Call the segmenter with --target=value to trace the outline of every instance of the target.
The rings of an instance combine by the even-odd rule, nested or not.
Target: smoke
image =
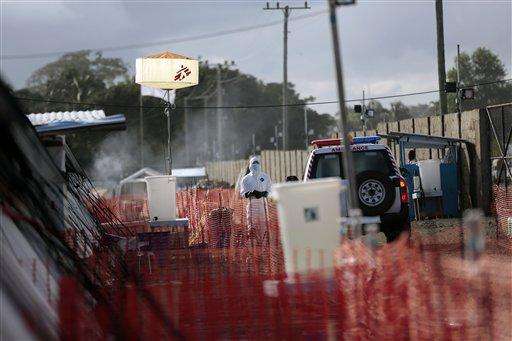
[[[139,143],[140,137],[135,130],[129,129],[126,131],[112,133],[102,140],[96,151],[92,166],[90,167],[89,171],[97,186],[107,188],[113,188],[123,179],[144,167],[149,167],[155,170],[163,173],[165,171],[166,161],[164,156],[167,152],[166,141],[160,144],[152,142],[146,140],[142,148],[144,161],[141,165],[141,147]],[[177,141],[173,141],[172,152],[173,169],[179,167],[182,161],[184,153],[183,143]],[[173,132],[174,138],[181,132]]]
[[[256,109],[247,109],[243,110],[235,109],[190,109],[188,115],[188,154],[183,142],[183,144],[180,149],[180,160],[191,165],[203,166],[210,161],[217,161],[222,157],[223,160],[233,160],[246,158],[253,151],[252,134],[256,133],[256,139],[260,139],[264,136],[265,139],[270,139],[270,135],[266,133],[259,131],[257,126],[252,125],[253,117],[258,117],[261,113]],[[240,104],[238,92],[227,86],[223,92],[223,99],[221,105],[226,106]],[[217,105],[214,97],[206,102],[201,101],[193,102],[193,105],[202,106],[213,106]],[[248,118],[247,124],[242,123]],[[181,130],[178,134],[185,134]],[[220,121],[221,128],[217,127]]]
[[[127,131],[122,132],[115,132],[106,137],[101,143],[96,154],[90,173],[95,182],[102,184],[102,187],[112,187],[125,177],[137,170],[140,165],[140,150],[133,135],[129,135]]]

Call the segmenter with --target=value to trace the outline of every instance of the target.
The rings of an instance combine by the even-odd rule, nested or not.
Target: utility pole
[[[143,101],[142,90],[142,86],[140,86],[139,103],[139,107],[140,127],[140,167],[143,168],[144,166],[144,153],[143,149],[144,143],[144,138],[143,117]]]
[[[184,97],[184,126],[185,144],[186,162],[187,166],[190,166],[190,153],[189,146],[188,117],[188,97]]]
[[[460,44],[457,44],[457,83],[456,90],[457,88],[456,97],[457,110],[458,126],[458,137],[462,139],[461,122],[461,116],[462,108],[461,109],[462,102],[461,94],[460,73],[460,62],[459,64],[460,56]]]
[[[339,127],[340,125],[341,142],[345,152],[342,153],[343,161],[343,167],[345,175],[348,180],[349,200],[349,205],[350,209],[358,209],[358,200],[356,194],[356,180],[355,176],[353,158],[350,147],[350,142],[348,141],[347,120],[347,115],[348,115],[345,104],[345,98],[342,71],[341,51],[338,33],[338,28],[336,12],[336,8],[339,3],[335,0],[327,0],[329,7],[333,49],[333,54],[336,71],[336,75],[339,107],[340,111],[340,118]],[[351,4],[348,2],[344,4]]]
[[[362,93],[362,115],[361,113],[363,124],[363,132],[364,136],[366,136],[367,122],[367,117],[365,116],[366,112],[365,101],[365,90],[363,90]]]
[[[270,7],[268,1],[264,10],[281,10],[284,16],[283,39],[283,73],[282,96],[282,117],[283,125],[282,129],[283,141],[283,150],[286,150],[288,147],[288,141],[289,137],[288,130],[287,109],[288,83],[288,72],[287,68],[288,62],[288,21],[291,11],[295,9],[297,10],[310,9],[310,8],[306,0],[303,7],[289,6],[281,7],[278,1],[275,7]]]
[[[445,60],[444,37],[443,10],[443,4],[442,0],[436,0],[436,17],[437,39],[437,50],[438,72],[438,79],[439,97],[441,113],[441,124],[442,136],[446,135],[445,134],[445,116],[448,112],[447,105],[447,96],[444,90],[446,79]]]
[[[217,107],[217,140],[218,152],[219,160],[223,160],[222,134],[223,112],[221,108],[223,103],[221,83],[221,65],[219,64],[217,69],[216,80],[216,89],[217,99],[216,103]]]
[[[203,121],[204,127],[204,136],[205,140],[204,146],[205,148],[204,153],[205,151],[205,156],[204,161],[208,160],[209,152],[209,147],[208,140],[209,142],[208,122],[208,117],[207,100],[209,100],[205,97],[204,99],[203,97],[203,117],[204,123]]]
[[[171,129],[172,128],[171,121],[171,113],[173,108],[173,104],[171,102],[171,92],[170,90],[166,90],[166,96],[167,98],[164,111],[166,116],[167,116],[167,142],[168,156],[167,160],[168,168],[168,175],[172,175],[172,150]]]

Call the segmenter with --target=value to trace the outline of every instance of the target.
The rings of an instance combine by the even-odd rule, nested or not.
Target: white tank
[[[162,175],[160,176],[154,176],[146,177],[148,202],[149,216],[151,221],[168,221],[176,219],[176,177],[169,175]]]
[[[341,209],[340,196],[345,194],[345,188],[338,177],[304,182],[292,182],[276,184],[272,189],[272,196],[277,202],[281,237],[284,253],[286,273],[291,274],[297,272],[301,273],[322,268],[332,268],[334,251],[340,245],[340,213]]]
[[[440,168],[441,160],[423,160],[416,163],[418,164],[421,181],[422,188],[425,196],[430,197],[442,196],[441,179],[440,172]]]

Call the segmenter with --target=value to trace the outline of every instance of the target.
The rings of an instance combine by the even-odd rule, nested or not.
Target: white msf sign
[[[198,84],[198,61],[196,60],[183,58],[138,58],[136,61],[136,83],[140,84],[144,86],[168,90],[177,89],[193,86]]]

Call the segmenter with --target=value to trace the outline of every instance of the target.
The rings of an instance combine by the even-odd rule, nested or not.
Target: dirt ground
[[[411,227],[411,241],[418,244],[427,249],[437,250],[452,254],[463,254],[463,248],[464,242],[468,237],[467,233],[462,226],[462,219],[434,219],[436,220],[413,221]],[[512,262],[512,239],[507,236],[499,234],[496,226],[496,222],[494,218],[485,218],[484,222],[486,231],[486,255],[493,257],[504,257],[509,258]]]

